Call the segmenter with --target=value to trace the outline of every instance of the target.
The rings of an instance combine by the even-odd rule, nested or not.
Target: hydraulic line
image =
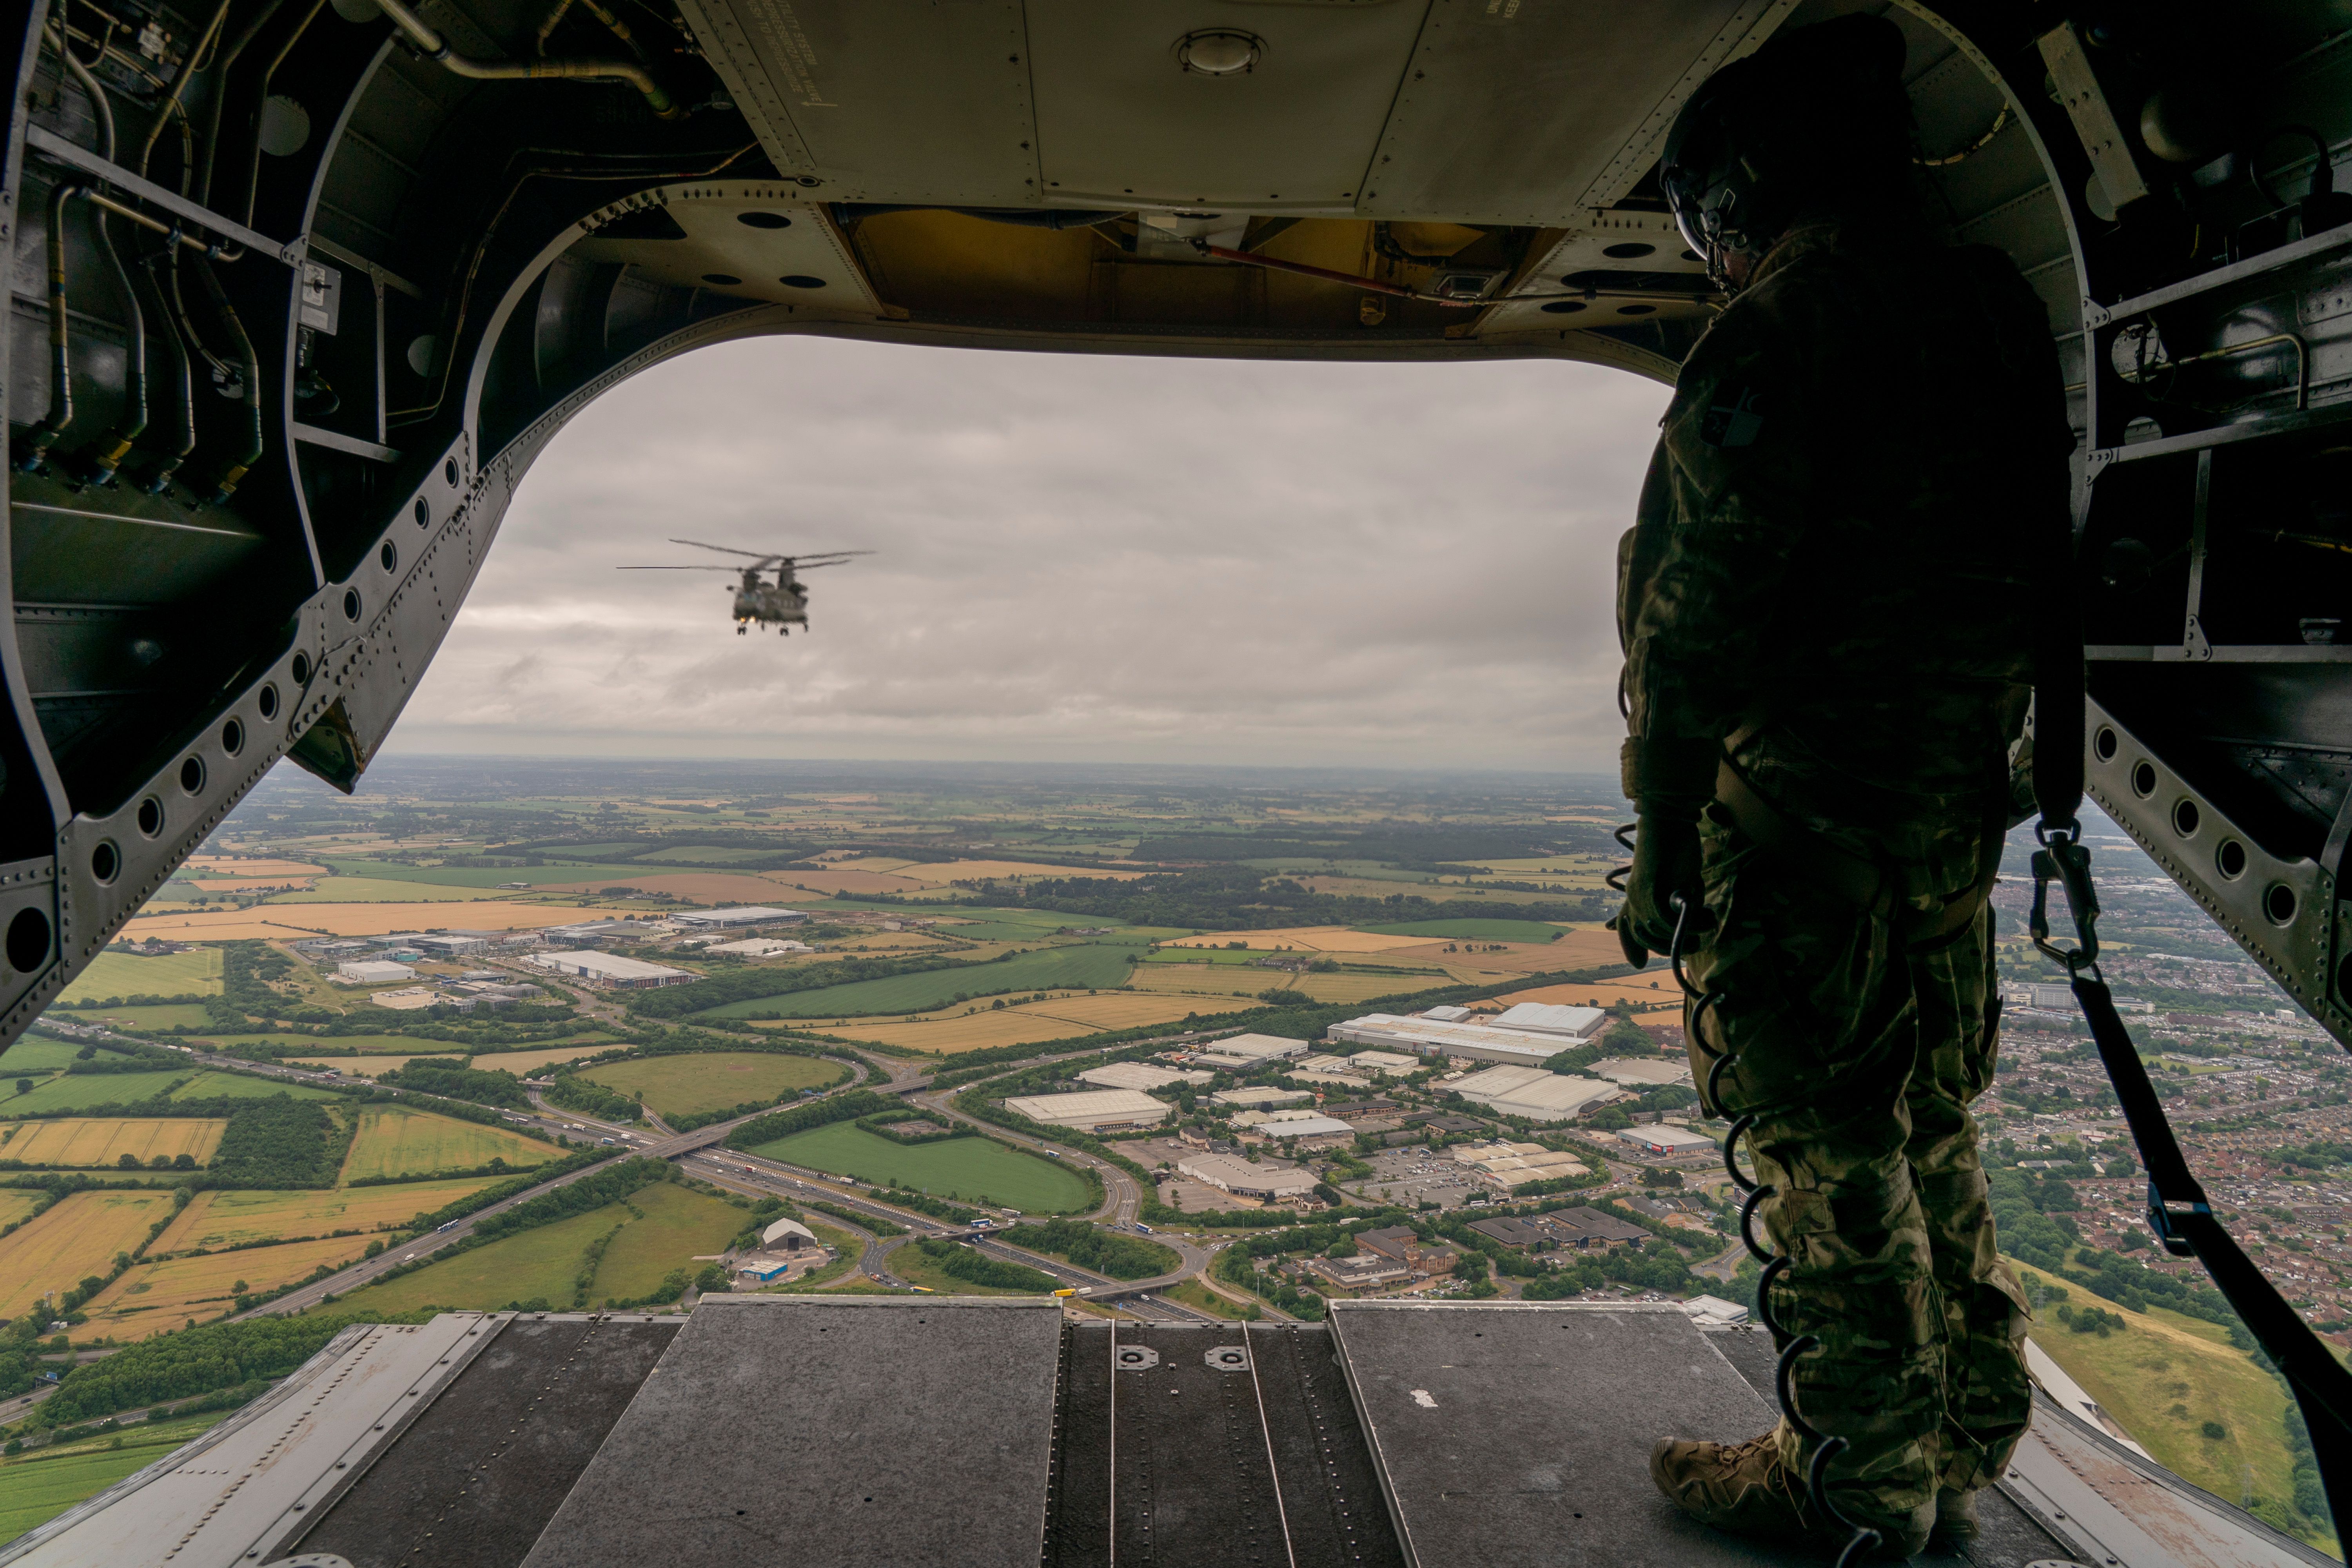
[[[110,481],[147,424],[146,353],[143,315],[131,278],[112,239],[106,207],[96,205],[92,216],[97,243],[112,274],[126,314],[125,406],[110,444],[93,459],[91,481],[102,485]],[[100,131],[102,156],[112,163],[117,152],[117,131],[110,99],[88,68],[72,53],[61,30],[49,35],[62,60],[91,100]]]
[[[153,471],[143,487],[149,494],[163,494],[173,475],[193,452],[196,444],[192,358],[172,313],[164,282],[155,275],[155,263],[164,258],[160,253],[147,261],[147,282],[154,292],[166,341],[173,359],[178,394],[176,445]],[[175,263],[178,245],[169,247]]]
[[[379,0],[383,10],[421,52],[457,75],[475,79],[571,79],[623,81],[635,89],[660,120],[685,119],[686,113],[647,71],[635,63],[611,60],[533,60],[515,62],[479,61],[454,52],[445,39],[401,0]]]
[[[266,0],[261,8],[220,57],[212,86],[200,174],[194,185],[194,199],[201,205],[210,207],[213,176],[218,155],[222,120],[229,82],[229,72],[263,28],[275,17],[284,0]]]
[[[254,142],[249,158],[243,220],[249,227],[253,222],[257,200],[258,174],[262,154],[259,137],[259,116],[268,100],[275,74],[323,7],[327,0],[313,0],[310,9],[291,31],[264,71],[255,95]]]
[[[49,305],[50,400],[47,411],[27,432],[17,467],[25,472],[38,473],[46,468],[47,454],[73,418],[64,222],[68,205],[81,190],[69,183],[54,187],[49,198],[47,242]]]
[[[146,177],[155,143],[159,140],[167,119],[177,113],[182,122],[184,162],[181,186],[183,195],[188,193],[194,171],[193,133],[188,124],[183,97],[200,58],[217,36],[226,19],[231,0],[221,0],[205,30],[183,61],[152,121],[142,144],[135,173]]]
[[[266,448],[258,359],[254,345],[207,258],[199,257],[193,265],[215,309],[233,337],[241,358],[242,396],[249,426],[246,446],[238,455],[222,465],[207,503],[216,505],[226,502],[242,479],[261,458]]]

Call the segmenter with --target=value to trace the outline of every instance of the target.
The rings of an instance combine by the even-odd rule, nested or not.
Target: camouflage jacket
[[[2034,597],[2070,547],[2067,458],[2074,444],[2045,308],[2001,253],[1896,244],[1823,224],[1794,231],[1777,245],[1686,361],[1643,487],[1636,523],[1621,542],[1618,610],[1631,734],[1643,739],[1730,740],[1751,783],[1786,811],[1866,858],[1901,863],[1915,898],[1952,893],[1974,881],[1984,824],[2009,805],[2008,758],[2032,694]]]

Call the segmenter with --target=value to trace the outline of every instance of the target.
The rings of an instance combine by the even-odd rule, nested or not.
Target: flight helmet
[[[1685,243],[1706,264],[1717,287],[1728,288],[1727,261],[1734,253],[1760,254],[1798,219],[1814,213],[1907,202],[1910,127],[1902,72],[1907,47],[1899,27],[1882,17],[1854,15],[1779,35],[1752,54],[1713,73],[1688,100],[1669,132],[1661,159],[1660,184]]]

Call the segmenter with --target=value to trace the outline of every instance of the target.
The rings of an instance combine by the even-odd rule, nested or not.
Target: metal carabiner
[[[2095,979],[2098,947],[2095,925],[2100,910],[2090,871],[2090,852],[2079,839],[2059,833],[2044,837],[2044,847],[2034,851],[2031,861],[2036,888],[2027,923],[2039,951],[2065,967],[2071,975],[2087,973]],[[2064,894],[2079,945],[2069,947],[2052,942],[2047,894],[2052,881],[2058,881]]]

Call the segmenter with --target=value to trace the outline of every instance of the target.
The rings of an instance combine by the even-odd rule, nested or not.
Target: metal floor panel
[[[514,1319],[295,1545],[304,1554],[331,1553],[356,1568],[517,1568],[685,1322],[686,1319],[544,1314]]]
[[[1775,1413],[1676,1305],[1333,1303],[1329,1322],[1410,1562],[1417,1568],[1749,1568],[1764,1564],[1821,1568],[1820,1547],[1797,1542],[1785,1549],[1723,1535],[1689,1521],[1664,1499],[1647,1475],[1648,1448],[1662,1435],[1741,1441],[1771,1426]]]
[[[1066,1330],[1055,1427],[1055,1487],[1047,1526],[1045,1568],[1108,1568],[1113,1562],[1187,1568],[1286,1568],[1294,1564],[1402,1568],[1402,1558],[1326,1330],[1314,1325],[1123,1323],[1086,1323]]]
[[[1062,1321],[1058,1301],[1012,1298],[838,1299],[705,1296],[525,1560],[526,1568],[740,1568],[745,1562],[846,1568],[886,1562],[907,1568],[1036,1568],[1043,1534]]]

